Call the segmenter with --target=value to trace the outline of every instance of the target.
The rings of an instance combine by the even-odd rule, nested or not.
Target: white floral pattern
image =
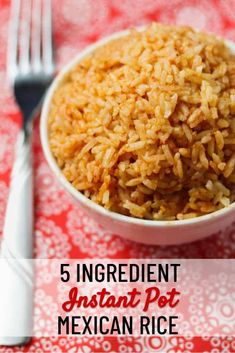
[[[71,249],[71,245],[68,238],[68,235],[53,221],[43,217],[37,217],[35,224],[35,234],[37,254],[37,258],[65,258],[69,257],[69,253]]]
[[[14,121],[8,118],[4,113],[2,117],[1,115],[0,132],[0,137],[1,135],[0,142],[0,173],[2,174],[6,172],[11,168],[13,160],[14,150],[13,148],[17,131],[18,130],[17,125]],[[0,80],[1,78],[1,73],[0,75]]]
[[[117,258],[121,256],[120,253],[125,249],[127,242],[105,231],[94,221],[89,218],[78,208],[74,207],[75,208],[68,213],[67,226],[68,233],[71,237],[71,240],[73,244],[79,248],[80,252],[89,256],[90,257],[106,258],[115,256]]]
[[[215,33],[220,33],[223,26],[223,22],[218,19],[218,10],[217,6],[211,6],[211,1],[201,0],[203,1],[190,1],[183,1],[180,6],[173,6],[165,11],[160,12],[159,21],[166,22],[175,23],[179,25],[192,26],[196,29],[200,30],[204,30],[211,31]]]
[[[38,214],[42,214],[48,216],[54,215],[58,215],[64,212],[70,208],[71,202],[70,198],[65,194],[62,188],[54,177],[48,166],[46,162],[42,162],[36,169],[35,182],[37,186],[35,191],[36,203],[36,210]]]
[[[92,220],[87,218],[55,181],[43,157],[37,127],[34,146],[35,157],[36,211],[35,233],[36,253],[38,257],[55,258],[64,258],[68,257],[81,258],[92,257],[106,258],[235,258],[235,225],[214,236],[199,242],[182,246],[162,247],[146,246],[125,241],[104,231]],[[68,62],[77,52],[93,41],[112,32],[132,26],[140,25],[155,20],[194,26],[200,29],[205,29],[222,35],[233,40],[235,36],[235,0],[229,0],[81,0],[54,0],[54,28],[56,43],[58,69]],[[232,336],[223,339],[205,337],[204,332],[198,332],[202,336],[197,338],[183,337],[166,338],[154,337],[84,338],[69,337],[34,338],[30,346],[21,348],[0,348],[0,353],[25,352],[41,353],[46,352],[68,352],[72,353],[107,352],[140,352],[144,353],[155,352],[173,353],[202,352],[222,353],[235,352],[235,340]],[[0,80],[1,84],[0,105],[0,230],[2,228],[8,190],[10,168],[12,164],[15,138],[20,120],[20,114],[14,102],[6,79],[5,64],[7,29],[7,23],[9,14],[10,0],[0,0]],[[50,305],[50,299],[39,291],[35,294],[41,305],[41,310],[46,310],[46,305]],[[229,315],[231,308],[226,306],[226,293],[220,293],[224,296],[218,309],[224,315]],[[44,283],[51,280],[50,275],[42,271],[38,279]],[[192,303],[190,310],[200,313],[201,308],[201,302]],[[218,286],[218,293],[225,287],[223,281],[229,281],[222,277]],[[36,312],[36,317],[40,318],[40,312]],[[194,316],[195,324],[198,316]]]

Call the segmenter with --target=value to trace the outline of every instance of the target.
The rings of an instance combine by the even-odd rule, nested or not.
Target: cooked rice
[[[235,58],[222,41],[214,36],[203,33],[199,33],[188,27],[165,26],[154,23],[143,32],[131,31],[129,35],[111,42],[101,47],[85,58],[71,71],[55,93],[51,104],[49,118],[49,137],[52,153],[65,176],[76,189],[95,202],[112,211],[135,217],[159,220],[169,220],[190,218],[213,212],[227,206],[235,200]]]

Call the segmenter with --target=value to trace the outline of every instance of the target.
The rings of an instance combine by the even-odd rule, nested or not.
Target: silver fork
[[[54,71],[52,40],[52,12],[50,0],[13,0],[11,12],[7,67],[15,98],[22,113],[22,126],[17,140],[14,166],[12,171],[9,196],[6,213],[1,251],[0,278],[1,282],[0,299],[0,345],[21,345],[27,343],[32,333],[33,299],[33,274],[32,267],[25,265],[23,259],[31,259],[33,255],[33,188],[31,147],[32,121],[39,107],[44,94],[53,77]]]

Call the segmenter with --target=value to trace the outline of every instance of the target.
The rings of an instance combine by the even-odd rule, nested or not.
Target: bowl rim
[[[228,206],[208,214],[183,220],[154,220],[142,219],[117,213],[106,209],[88,198],[79,191],[73,187],[63,174],[51,152],[48,137],[48,126],[47,122],[50,103],[55,91],[58,87],[65,79],[69,71],[79,63],[79,61],[99,47],[111,41],[112,40],[120,38],[130,33],[130,29],[126,29],[115,33],[105,37],[88,46],[80,52],[71,60],[64,67],[58,74],[53,81],[47,92],[43,103],[40,120],[40,134],[43,151],[50,168],[53,172],[58,180],[67,191],[84,206],[89,208],[97,213],[109,218],[114,221],[118,221],[123,223],[135,225],[140,225],[153,228],[159,228],[168,226],[172,227],[201,224],[201,223],[209,221],[216,218],[220,218],[235,210],[235,201]],[[226,44],[229,48],[235,52],[235,43],[220,37]],[[147,27],[145,25],[140,27],[135,27],[136,30],[141,31]]]

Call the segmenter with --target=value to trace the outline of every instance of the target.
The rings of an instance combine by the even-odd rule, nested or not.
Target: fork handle
[[[32,169],[31,146],[31,138],[22,130],[19,134],[16,145],[15,160],[11,176],[10,189],[6,212],[5,222],[3,230],[3,238],[1,250],[0,277],[1,279],[0,302],[0,344],[5,345],[10,345],[23,344],[27,342],[32,330],[33,296],[33,281],[27,281],[28,276],[27,272],[22,264],[22,259],[31,259],[33,256],[33,181]]]
[[[32,168],[31,143],[31,136],[27,136],[23,129],[19,134],[16,145],[15,158],[11,176],[10,189],[6,212],[5,221],[3,232],[3,238],[12,254],[17,258],[32,258],[33,254],[32,234],[33,230],[33,191]]]

